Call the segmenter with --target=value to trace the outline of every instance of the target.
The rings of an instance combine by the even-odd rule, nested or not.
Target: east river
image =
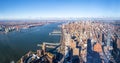
[[[62,23],[53,23],[51,24],[46,24],[42,26],[32,27],[34,28],[23,29],[18,32],[19,31],[8,32],[10,33],[4,34],[0,34],[0,63],[11,63],[9,62],[14,61],[16,62],[18,60],[29,51],[35,51],[41,47],[36,46],[38,45],[36,44],[41,44],[43,42],[59,42],[60,40],[60,36],[55,36],[49,35],[50,31],[51,33],[52,31],[58,29],[56,30],[61,29],[57,26],[61,24]]]

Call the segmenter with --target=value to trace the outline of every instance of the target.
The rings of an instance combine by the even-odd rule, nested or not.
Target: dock
[[[37,46],[43,47],[41,46],[44,44],[45,44],[47,48],[54,48],[59,45],[61,44],[59,43],[53,43],[47,42],[43,42],[43,44],[37,44]]]
[[[50,33],[48,34],[51,35],[61,35],[61,31],[57,30],[55,30]]]

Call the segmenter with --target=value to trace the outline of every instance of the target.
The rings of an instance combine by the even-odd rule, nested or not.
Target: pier
[[[42,46],[44,43],[46,47],[49,48],[55,48],[55,47],[60,45],[60,43],[55,43],[43,42],[43,44],[38,44],[36,45],[42,47]]]
[[[57,30],[52,31],[54,32],[49,33],[49,35],[61,35],[61,31]]]

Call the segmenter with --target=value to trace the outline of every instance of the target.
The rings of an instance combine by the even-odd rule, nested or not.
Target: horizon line
[[[95,19],[93,18],[97,19],[95,18],[104,19],[120,19],[120,17],[38,17],[34,18],[28,17],[30,18],[0,18],[0,20],[44,20],[48,19],[46,20],[58,19],[58,20],[65,19],[87,19],[85,18],[90,19]]]

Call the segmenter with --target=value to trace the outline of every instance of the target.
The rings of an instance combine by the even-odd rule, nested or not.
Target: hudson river
[[[18,60],[29,51],[35,51],[41,47],[36,46],[38,45],[36,44],[41,44],[43,42],[59,42],[60,40],[60,36],[53,36],[49,35],[50,31],[51,33],[52,31],[58,29],[56,30],[61,29],[57,26],[61,24],[59,23],[51,23],[53,24],[48,24],[41,26],[31,28],[25,29],[20,30],[19,32],[17,31],[10,32],[6,34],[0,34],[0,63],[11,63],[9,62],[14,61],[16,62]]]

